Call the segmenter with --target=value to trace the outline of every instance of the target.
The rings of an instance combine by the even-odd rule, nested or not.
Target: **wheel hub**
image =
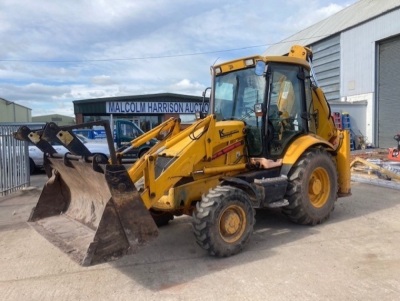
[[[322,185],[320,180],[312,177],[310,185],[310,189],[312,194],[317,195],[321,192],[322,188]]]
[[[315,207],[319,208],[323,207],[329,198],[330,190],[330,180],[327,171],[321,167],[314,170],[309,179],[308,192],[311,204]]]
[[[239,229],[240,225],[240,218],[237,213],[233,212],[234,211],[230,211],[226,213],[225,213],[222,218],[221,223],[227,234],[233,234]]]
[[[219,224],[220,230],[220,234],[223,240],[229,243],[234,243],[239,240],[240,240],[245,230],[246,226],[246,215],[244,211],[240,206],[236,205],[231,205],[224,210],[220,216]]]

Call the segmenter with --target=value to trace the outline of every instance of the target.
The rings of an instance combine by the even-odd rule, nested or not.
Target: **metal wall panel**
[[[324,37],[332,36],[353,27],[360,25],[365,22],[372,20],[399,7],[400,3],[399,0],[359,0],[353,4],[311,26],[304,29],[300,27],[300,31],[278,43],[270,46],[264,53],[264,55],[279,55],[287,53],[290,48],[293,44],[308,45],[313,45]],[[394,23],[400,23],[396,19]]]
[[[394,135],[400,132],[400,66],[400,36],[380,43],[379,46],[378,71],[377,94],[378,126],[378,143],[379,147],[393,147],[397,145],[397,143],[393,138]]]
[[[375,75],[377,72],[376,67],[376,62],[378,55],[376,52],[376,42],[400,34],[400,9],[389,13],[356,27],[342,33],[341,38],[341,59],[342,81],[341,85],[342,91],[342,96],[349,96],[375,92],[375,86],[376,80]]]
[[[378,101],[377,91],[378,89],[377,84],[378,64],[379,54],[377,48],[377,41],[382,41],[390,37],[394,37],[400,33],[400,9],[398,9],[343,32],[341,35],[341,95],[347,99],[360,95],[372,94],[372,98],[369,102],[367,110],[367,121],[365,134],[373,145],[379,146],[378,137],[378,129],[379,123],[378,114],[376,110]]]
[[[319,85],[323,90],[328,101],[336,101],[340,100],[340,35],[338,34],[322,41],[320,41],[312,45],[311,47],[313,51],[313,65]]]

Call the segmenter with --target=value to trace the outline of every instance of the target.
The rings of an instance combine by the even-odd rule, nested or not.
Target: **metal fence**
[[[29,160],[28,143],[14,139],[13,134],[23,124],[9,123],[0,123],[0,196],[3,196],[28,186],[30,185],[30,177]]]

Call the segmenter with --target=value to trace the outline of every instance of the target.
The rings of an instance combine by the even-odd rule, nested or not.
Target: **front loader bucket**
[[[89,163],[76,160],[68,160],[66,156],[64,159],[48,158],[53,173],[45,185],[36,206],[33,210],[29,219],[30,224],[47,239],[80,264],[86,266],[113,260],[136,251],[138,247],[154,238],[158,235],[158,229],[123,165],[106,165],[103,172]]]

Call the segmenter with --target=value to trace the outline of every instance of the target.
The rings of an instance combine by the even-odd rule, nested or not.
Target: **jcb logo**
[[[229,132],[224,132],[224,129],[223,129],[219,130],[219,132],[220,138],[224,138],[232,136],[232,135],[237,133],[240,131],[236,130],[233,130]]]

